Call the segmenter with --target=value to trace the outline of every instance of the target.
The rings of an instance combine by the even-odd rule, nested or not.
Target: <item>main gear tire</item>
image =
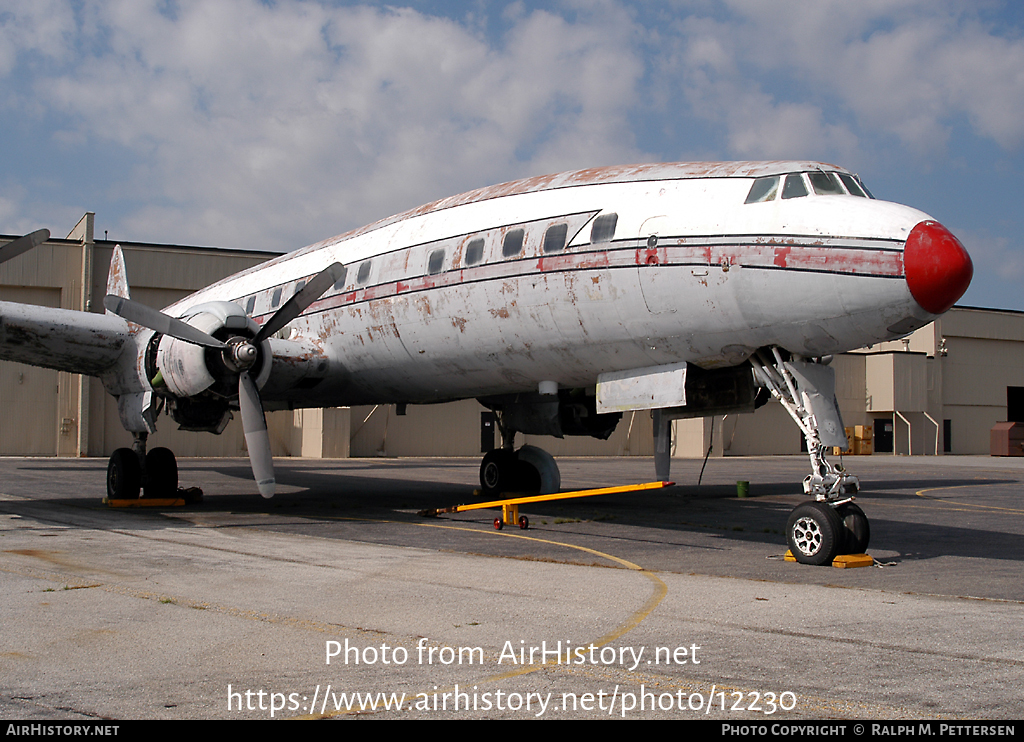
[[[520,473],[523,480],[520,484],[525,492],[530,492],[540,494],[551,494],[559,492],[561,488],[559,468],[551,454],[541,448],[529,445],[525,445],[518,450],[517,455],[520,467]]]
[[[146,464],[144,492],[146,498],[170,498],[177,496],[178,480],[178,471],[175,457],[172,451],[162,446],[149,451],[146,456]]]
[[[481,464],[480,473],[480,483],[484,496],[489,498],[505,492],[514,491],[519,477],[519,463],[515,452],[507,449],[495,449],[485,455]]]
[[[107,494],[109,500],[133,500],[139,497],[142,479],[142,468],[135,452],[129,448],[119,448],[114,451],[108,462],[107,481]]]

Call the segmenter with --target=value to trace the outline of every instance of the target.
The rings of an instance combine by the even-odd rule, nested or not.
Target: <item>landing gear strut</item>
[[[847,444],[843,424],[834,393],[835,373],[825,364],[803,362],[796,357],[785,362],[778,348],[772,346],[773,361],[761,350],[751,359],[756,379],[778,399],[800,428],[805,438],[812,471],[803,481],[804,493],[815,498],[796,507],[787,521],[787,539],[791,552],[799,562],[809,564],[830,564],[839,553],[863,553],[867,548],[870,530],[867,518],[859,507],[852,502],[852,497],[860,488],[859,480],[840,466],[827,461],[826,450],[831,447],[845,448]]]

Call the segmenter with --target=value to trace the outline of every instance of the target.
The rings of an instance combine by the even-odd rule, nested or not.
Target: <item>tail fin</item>
[[[130,300],[130,296],[124,260],[120,244],[116,244],[113,250],[108,273],[106,292],[113,295]]]

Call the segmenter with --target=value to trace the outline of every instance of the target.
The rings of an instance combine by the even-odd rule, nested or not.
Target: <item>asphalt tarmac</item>
[[[417,511],[472,501],[480,462],[471,459],[277,460],[278,496],[260,499],[245,459],[179,460],[181,485],[203,488],[203,504],[181,508],[111,509],[103,505],[106,460],[0,458],[0,719],[504,718],[698,718],[768,723],[807,719],[1004,719],[1024,716],[1023,460],[982,457],[847,457],[845,465],[863,481],[858,503],[870,518],[872,568],[808,567],[783,561],[786,518],[798,502],[808,462],[803,457],[711,458],[698,485],[702,461],[673,461],[675,488],[523,506],[532,527],[493,529],[493,509],[425,519]],[[559,459],[564,490],[646,482],[654,478],[650,459]],[[750,497],[737,499],[737,480],[750,481]]]

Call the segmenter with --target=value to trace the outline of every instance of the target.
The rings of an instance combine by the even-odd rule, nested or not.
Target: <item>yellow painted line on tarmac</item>
[[[522,539],[582,551],[608,560],[640,573],[654,585],[654,592],[642,606],[636,610],[624,621],[600,638],[580,646],[604,647],[635,628],[650,615],[667,594],[667,585],[655,574],[634,563],[619,557],[584,546],[518,534],[495,531],[488,531],[491,535]],[[556,668],[560,665],[540,664],[485,677],[474,684],[492,683],[528,674],[541,670]],[[366,714],[367,711],[360,709],[343,710],[293,717],[297,719],[314,720],[352,714]],[[411,523],[416,526],[466,531],[480,534],[482,529],[460,526],[426,523]],[[435,687],[432,691],[423,691],[428,695],[454,692],[454,687],[439,689]],[[380,709],[368,712],[373,713],[386,709]],[[420,694],[412,693],[413,698]],[[400,521],[389,521],[396,524]]]
[[[1024,509],[1016,508],[1010,508],[973,503],[961,502],[933,496],[925,493],[977,486],[973,485],[958,485],[923,489],[915,492],[916,496],[936,501],[949,503],[958,506],[958,508],[972,508],[1024,514]]]
[[[495,531],[494,535],[521,539],[570,548],[597,556],[619,564],[633,571],[637,571],[653,583],[655,591],[645,604],[635,612],[632,617],[615,629],[594,642],[595,646],[600,647],[609,643],[635,628],[648,616],[667,594],[667,585],[655,574],[634,563],[619,557],[587,547],[557,541],[519,534]],[[434,524],[420,524],[428,527],[451,528],[457,530],[466,530],[479,533],[479,529],[473,529],[456,526],[445,526]]]

